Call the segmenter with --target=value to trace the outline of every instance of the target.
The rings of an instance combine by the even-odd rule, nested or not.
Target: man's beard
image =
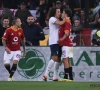
[[[29,25],[33,24],[33,22],[29,22]]]

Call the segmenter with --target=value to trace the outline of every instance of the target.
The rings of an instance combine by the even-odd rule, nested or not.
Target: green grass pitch
[[[22,81],[24,82],[20,81],[14,81],[10,82],[2,81],[0,83],[0,90],[100,90],[100,82],[46,82],[40,81],[41,82],[36,81],[38,82],[30,81]]]

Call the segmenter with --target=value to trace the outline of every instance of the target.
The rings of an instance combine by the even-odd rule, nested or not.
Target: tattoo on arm
[[[6,40],[2,39],[2,43],[4,47],[7,47],[6,42]]]
[[[25,51],[25,40],[22,40],[23,51]]]
[[[63,35],[67,37],[68,35],[68,33],[66,33]]]

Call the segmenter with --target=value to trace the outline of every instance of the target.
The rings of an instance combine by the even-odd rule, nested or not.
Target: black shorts
[[[55,56],[61,57],[61,46],[60,48],[59,44],[52,44],[54,45],[50,45],[51,55],[52,56],[57,55]]]

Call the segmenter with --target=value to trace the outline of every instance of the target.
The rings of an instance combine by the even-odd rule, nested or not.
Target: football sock
[[[48,74],[50,70],[53,66],[54,65],[54,61],[51,59],[49,62],[45,72],[45,75],[49,75]]]
[[[10,75],[10,65],[5,65],[5,67],[9,73]]]
[[[64,79],[68,79],[69,69],[70,68],[65,68],[64,71]]]
[[[73,67],[69,67],[69,79],[72,80],[73,80],[72,68]]]
[[[17,68],[17,64],[13,64],[12,68],[11,69],[10,77],[11,79],[14,74]]]
[[[54,72],[53,79],[58,79],[58,74],[59,66],[59,62],[55,62],[54,65]]]

